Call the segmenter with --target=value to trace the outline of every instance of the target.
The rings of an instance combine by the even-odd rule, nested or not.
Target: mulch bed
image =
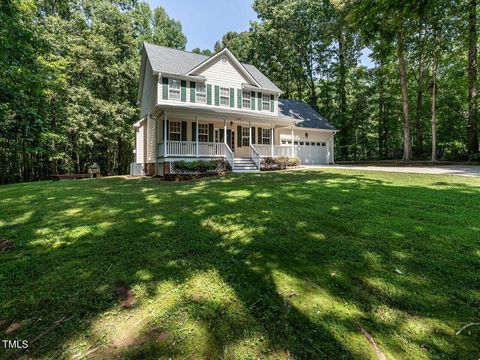
[[[224,174],[223,172],[221,173],[214,173],[194,174],[167,174],[163,176],[163,179],[167,181],[185,181],[203,178],[206,177],[211,177],[220,175]]]

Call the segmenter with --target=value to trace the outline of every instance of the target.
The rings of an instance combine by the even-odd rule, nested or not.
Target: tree
[[[153,26],[152,33],[152,37],[151,41],[155,44],[161,45],[165,46],[184,50],[186,45],[187,40],[185,36],[182,31],[182,27],[180,22],[170,18],[163,7],[158,7],[154,9],[152,21]]]
[[[468,144],[467,148],[469,153],[475,153],[479,151],[478,135],[477,130],[477,120],[478,114],[477,105],[477,4],[476,0],[469,0],[468,5]]]

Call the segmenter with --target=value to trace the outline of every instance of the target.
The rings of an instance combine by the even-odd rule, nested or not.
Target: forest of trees
[[[477,93],[477,76],[478,10],[476,0],[254,0],[253,6],[258,18],[245,33],[228,32],[210,49],[195,48],[193,52],[210,55],[226,46],[242,61],[256,65],[284,91],[283,97],[306,101],[337,127],[336,159],[343,160],[381,159],[426,160],[479,160]],[[162,7],[152,9],[146,3],[135,0],[2,0],[0,11],[0,183],[36,180],[58,173],[80,172],[84,161],[96,161],[106,175],[125,174],[132,159],[133,133],[131,125],[139,119],[136,101],[139,68],[143,41],[185,50],[187,40],[180,23],[171,18]],[[361,53],[370,51],[372,66],[366,67],[360,63]]]

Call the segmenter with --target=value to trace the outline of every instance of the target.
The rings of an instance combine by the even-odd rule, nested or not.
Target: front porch
[[[157,163],[170,163],[177,160],[212,159],[226,159],[233,171],[240,170],[260,171],[261,158],[265,157],[288,156],[293,156],[295,151],[293,145],[280,144],[278,129],[283,128],[287,131],[287,127],[292,125],[291,121],[280,123],[263,119],[250,120],[237,118],[221,119],[203,114],[201,117],[197,115],[169,113],[168,116],[165,112],[157,118],[157,142],[156,151]],[[164,168],[168,170],[168,166]]]

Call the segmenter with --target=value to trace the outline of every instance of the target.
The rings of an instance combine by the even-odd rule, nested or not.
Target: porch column
[[[195,116],[196,126],[196,157],[199,157],[199,138],[198,133],[199,135],[198,122],[198,116]]]
[[[271,131],[271,157],[274,157],[274,127],[272,124]]]
[[[335,142],[334,141],[336,140],[334,140],[336,133],[334,132],[332,133],[331,148],[331,152],[332,150],[331,156],[331,160],[332,164],[335,164],[334,149]]]
[[[227,145],[227,128],[226,121],[224,118],[224,144]]]
[[[252,133],[251,122],[249,122],[249,144],[251,147],[252,143]]]
[[[291,144],[292,156],[295,156],[294,138],[294,130],[292,126],[291,133]]]
[[[168,114],[164,113],[164,129],[163,133],[164,157],[168,156],[167,155],[167,115]]]

